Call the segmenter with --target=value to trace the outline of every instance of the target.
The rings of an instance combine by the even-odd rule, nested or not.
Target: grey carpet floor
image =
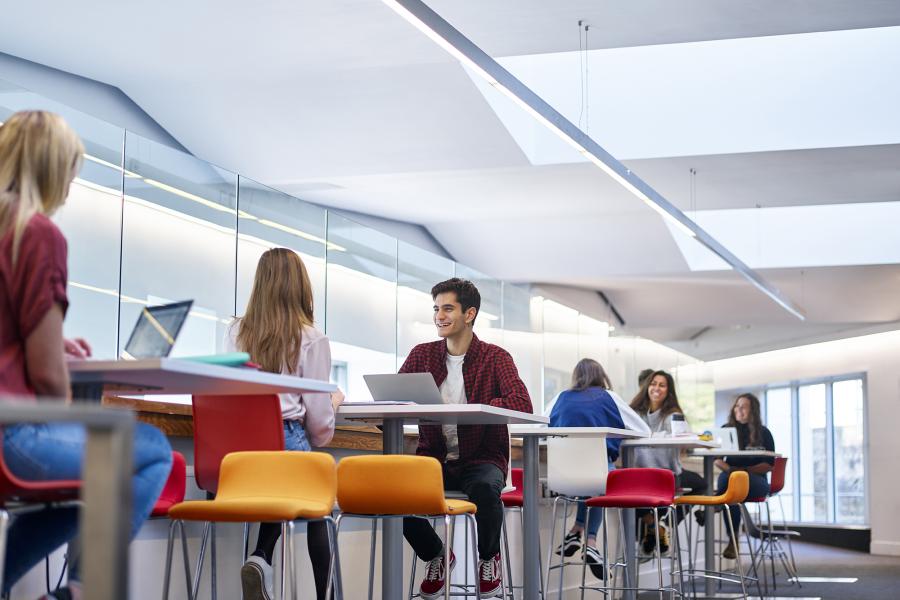
[[[900,557],[873,556],[868,554],[810,544],[794,543],[794,549],[800,577],[855,577],[859,580],[854,583],[840,583],[828,582],[802,583],[802,588],[788,582],[786,574],[776,563],[778,589],[773,591],[770,584],[770,592],[764,598],[820,598],[824,600],[900,600]],[[727,585],[722,587],[722,592],[740,592],[739,586]],[[641,599],[659,597],[655,594],[641,594]],[[751,590],[751,596],[756,596],[755,587]]]

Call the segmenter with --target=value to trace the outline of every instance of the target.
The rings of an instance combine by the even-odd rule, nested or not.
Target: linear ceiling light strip
[[[633,173],[577,127],[420,0],[382,0],[401,16],[499,91],[505,94],[546,127],[572,146],[621,185],[685,233],[695,238],[783,308],[801,320],[805,319],[803,312],[776,288],[733,254],[639,177]]]

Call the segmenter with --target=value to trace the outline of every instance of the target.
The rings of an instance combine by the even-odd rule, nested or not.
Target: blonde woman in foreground
[[[296,253],[287,248],[274,248],[265,252],[259,260],[252,291],[244,317],[235,319],[229,330],[228,349],[247,352],[264,371],[328,381],[331,369],[331,353],[328,338],[313,326],[313,293],[305,265]],[[320,393],[280,394],[286,450],[305,451],[328,444],[333,436],[336,410],[343,401],[344,395],[339,391],[334,394]],[[270,600],[274,598],[272,590],[272,562],[275,545],[281,534],[281,525],[276,523],[261,523],[256,549],[241,570],[241,576],[244,600]],[[307,531],[308,548],[313,569],[318,600],[324,600],[330,559],[327,529],[324,522],[310,522]]]
[[[89,357],[91,349],[84,340],[64,340],[63,322],[67,308],[67,243],[62,233],[49,217],[66,202],[70,185],[79,170],[84,150],[82,143],[60,116],[42,111],[25,111],[14,114],[0,127],[0,396],[34,402],[36,397],[70,399],[67,360]],[[3,427],[3,457],[10,471],[24,480],[75,480],[81,478],[86,435],[84,426],[77,423],[24,424]],[[46,556],[77,534],[78,509],[74,508],[51,508],[16,516],[9,529],[2,592],[5,598],[15,583]],[[130,518],[132,539],[150,514],[171,469],[171,447],[161,431],[142,422],[134,425],[133,503]],[[82,598],[78,556],[71,556],[67,586],[54,590],[47,598],[67,600]]]

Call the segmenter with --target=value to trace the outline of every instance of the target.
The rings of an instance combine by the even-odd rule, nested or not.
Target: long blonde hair
[[[301,259],[294,251],[284,248],[273,248],[263,254],[258,263],[252,291],[244,317],[238,320],[237,345],[266,371],[280,373],[286,366],[289,373],[294,374],[298,366],[303,326],[312,326],[314,321],[312,288],[305,265]]]
[[[0,239],[13,230],[12,263],[16,263],[21,238],[30,219],[36,212],[50,216],[65,202],[70,184],[79,170],[83,159],[84,147],[78,136],[58,114],[42,111],[23,111],[13,114],[0,128]]]

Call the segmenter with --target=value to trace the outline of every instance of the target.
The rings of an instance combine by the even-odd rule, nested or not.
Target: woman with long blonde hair
[[[331,354],[328,338],[314,327],[313,294],[307,270],[299,255],[287,248],[274,248],[264,252],[259,261],[250,298],[244,316],[236,319],[229,330],[229,348],[249,353],[252,360],[266,371],[328,381],[331,368]],[[280,394],[286,450],[308,451],[314,446],[324,446],[331,441],[334,431],[335,412],[343,399],[343,393],[330,394],[324,393]],[[263,523],[260,527],[256,550],[242,568],[241,573],[244,600],[268,600],[272,599],[272,559],[275,545],[281,533],[281,524]],[[308,525],[307,541],[319,600],[324,599],[330,559],[327,530],[324,522],[313,522]]]
[[[84,145],[60,116],[42,111],[25,111],[14,114],[0,126],[0,396],[32,402],[35,397],[70,398],[66,355],[75,359],[90,355],[90,347],[82,340],[64,340],[63,322],[67,307],[67,246],[65,238],[49,217],[65,203],[70,185],[80,168]],[[25,480],[73,480],[81,477],[86,435],[84,427],[75,423],[15,424],[3,428],[3,458],[11,472]],[[77,509],[56,508],[16,516],[9,530],[2,594],[8,594],[12,586],[41,559],[77,534]],[[133,537],[148,516],[168,476],[171,466],[171,447],[163,434],[153,427],[139,422],[134,429],[134,466],[131,532]],[[79,600],[81,595],[78,558],[71,557],[68,585],[51,593],[50,598]]]

